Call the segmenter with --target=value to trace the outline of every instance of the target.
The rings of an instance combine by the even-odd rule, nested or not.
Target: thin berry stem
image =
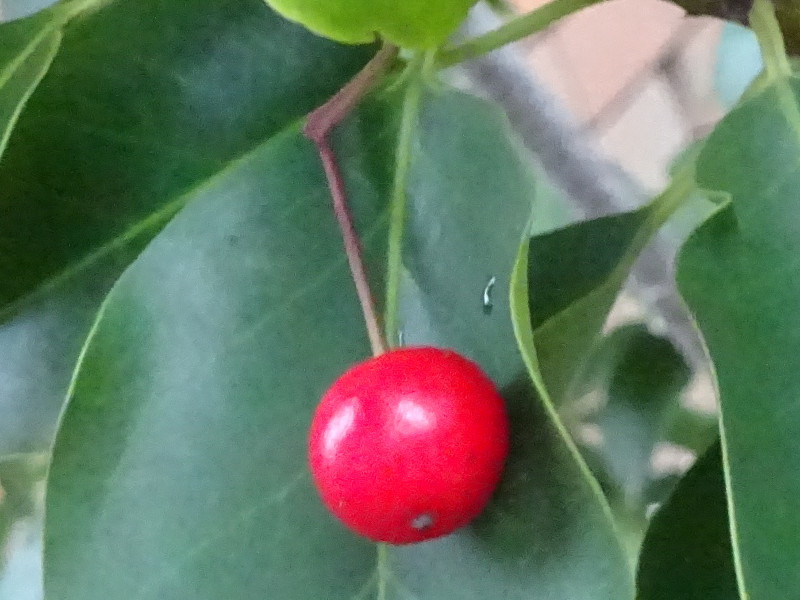
[[[344,179],[329,141],[329,133],[352,112],[366,93],[372,88],[386,70],[392,65],[398,54],[398,47],[386,44],[351,81],[324,104],[309,114],[303,132],[316,146],[325,171],[334,211],[342,236],[346,254],[364,319],[373,355],[378,356],[386,351],[386,344],[382,332],[363,257],[361,244],[350,213]]]
[[[362,310],[373,355],[377,356],[385,352],[386,347],[383,339],[373,296],[370,287],[363,259],[361,245],[350,214],[343,178],[334,154],[328,143],[327,138],[315,141],[326,175],[331,194],[334,212],[342,234],[345,250],[358,297]]]
[[[315,142],[328,137],[329,133],[351,113],[363,97],[374,85],[380,77],[393,63],[397,56],[399,51],[396,46],[387,44],[366,64],[362,70],[358,73],[330,99],[309,114],[303,132],[307,137]]]

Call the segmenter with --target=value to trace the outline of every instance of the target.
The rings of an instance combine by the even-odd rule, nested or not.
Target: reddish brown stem
[[[321,158],[331,194],[334,212],[342,235],[346,254],[362,311],[373,354],[377,356],[385,352],[386,346],[382,333],[376,308],[363,259],[361,245],[350,214],[343,177],[328,139],[330,133],[357,105],[360,100],[394,61],[398,52],[398,48],[386,44],[360,72],[327,102],[309,114],[303,133],[314,142]]]
[[[374,300],[371,291],[362,255],[361,245],[350,214],[343,180],[333,152],[325,138],[315,142],[326,173],[333,203],[334,212],[340,228],[352,276],[362,310],[373,354],[377,356],[385,352],[385,343],[383,339]]]
[[[398,54],[398,47],[391,45],[385,45],[364,67],[360,72],[327,101],[309,114],[303,132],[310,139],[316,143],[327,138],[328,134],[352,112],[366,92],[369,91],[383,73],[391,66]]]

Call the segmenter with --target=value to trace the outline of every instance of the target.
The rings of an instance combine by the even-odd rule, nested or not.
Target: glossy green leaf
[[[628,325],[620,328],[611,333],[596,351],[605,356],[607,363],[604,389],[606,396],[606,403],[596,421],[603,435],[601,453],[607,468],[621,487],[625,500],[629,505],[636,506],[642,503],[644,493],[651,476],[651,455],[656,443],[663,439],[667,420],[671,412],[676,409],[681,392],[689,380],[690,370],[684,359],[668,339],[652,335],[644,325]]]
[[[405,345],[426,344],[460,348],[480,364],[500,387],[514,381],[523,367],[515,346],[509,315],[507,288],[517,249],[533,210],[536,219],[543,207],[546,211],[541,219],[550,219],[553,211],[534,199],[535,181],[522,150],[508,141],[513,135],[505,118],[495,107],[466,95],[432,92],[421,116],[407,191],[410,198],[404,239],[403,284],[400,301],[400,325]],[[487,158],[489,152],[502,158]],[[490,159],[492,166],[480,166]]]
[[[45,580],[51,598],[219,598],[234,588],[241,597],[330,598],[405,598],[409,592],[420,598],[482,598],[495,594],[521,600],[538,591],[589,599],[616,598],[629,580],[627,565],[615,561],[616,541],[594,497],[585,516],[582,500],[588,485],[531,395],[529,383],[511,388],[508,397],[516,418],[514,457],[498,500],[474,526],[440,541],[382,551],[345,531],[320,505],[306,474],[304,445],[310,414],[322,391],[344,367],[368,353],[366,338],[316,155],[297,134],[288,133],[253,152],[195,194],[191,202],[144,251],[111,292],[83,358],[57,441],[48,490]],[[507,141],[508,126],[496,110],[460,94],[439,92],[426,97],[409,185],[409,212],[401,320],[408,341],[446,343],[485,363],[499,380],[513,380],[523,367],[517,354],[498,364],[492,356],[514,346],[507,302],[502,293],[531,210],[530,181],[522,154]],[[379,279],[384,257],[386,181],[391,181],[393,114],[368,106],[338,139],[354,207],[365,239],[371,273]],[[488,276],[498,278],[491,312],[481,303]],[[479,188],[475,165],[499,175]],[[488,204],[482,194],[490,186],[498,203]]]
[[[696,317],[714,364],[722,412],[724,465],[727,469],[737,570],[742,582],[742,597],[758,600],[794,597],[800,584],[800,477],[796,468],[800,435],[800,414],[797,403],[800,381],[793,359],[800,353],[800,325],[795,308],[800,300],[800,224],[796,205],[800,176],[800,82],[794,79],[774,84],[730,114],[709,139],[697,165],[698,183],[706,188],[727,193],[731,200],[693,234],[680,252],[678,272],[679,288]]]
[[[739,600],[733,560],[720,444],[713,445],[683,477],[668,501],[653,517],[645,539],[639,561],[637,577],[638,600]]]
[[[564,228],[532,237],[529,245],[528,276],[531,320],[535,339],[537,356],[541,371],[551,397],[558,406],[564,402],[569,386],[599,335],[606,318],[637,256],[661,222],[659,215],[660,199],[635,211],[577,223]]]
[[[623,598],[631,577],[605,512],[531,385],[515,345],[507,292],[519,242],[526,229],[533,186],[519,149],[507,146],[508,125],[497,111],[470,97],[449,95],[428,104],[424,112],[409,191],[412,200],[407,228],[405,261],[407,278],[401,317],[406,342],[452,346],[479,361],[503,388],[512,421],[512,450],[503,481],[493,503],[471,527],[446,538],[418,546],[391,548],[385,562],[388,598],[481,600],[492,596],[522,600],[534,596],[593,600]],[[548,228],[547,219],[563,219],[563,215],[537,198],[532,219],[539,227]]]
[[[325,388],[340,371],[369,352],[364,331],[316,154],[295,128],[262,145],[192,195],[190,204],[147,248],[111,291],[83,358],[56,442],[48,489],[44,585],[49,598],[226,598],[234,588],[240,597],[350,598],[372,580],[376,547],[349,534],[326,513],[312,488],[305,461],[305,442],[311,411]],[[384,233],[385,214],[380,195],[357,172],[350,187],[366,240],[376,242]]]
[[[61,39],[60,29],[52,24],[54,19],[51,14],[43,14],[32,18],[0,26],[0,156],[1,158],[12,130],[24,105],[46,72],[59,46]]]
[[[558,555],[560,569],[549,563],[547,568],[559,572],[565,568],[569,573],[569,587],[553,592],[554,597],[566,596],[572,598],[633,598],[633,584],[627,556],[607,501],[566,428],[563,424],[551,399],[539,365],[532,324],[529,274],[530,244],[526,242],[521,245],[513,273],[510,294],[512,320],[518,345],[522,354],[538,405],[534,412],[546,414],[553,456],[549,459],[559,466],[550,473],[557,479],[548,483],[549,488],[560,491],[562,497],[558,503],[544,503],[550,510],[559,505],[563,514],[548,523],[554,523],[572,532],[564,537],[572,540],[566,547],[576,554],[573,558],[565,561],[563,555]],[[527,474],[523,469],[520,479],[525,482]],[[537,471],[535,467],[529,465],[528,470]]]
[[[47,448],[78,351],[101,301],[118,275],[172,216],[192,197],[192,191],[235,166],[242,156],[267,142],[339,88],[368,58],[371,48],[340,47],[318,38],[274,15],[260,0],[237,0],[222,4],[208,0],[190,0],[149,3],[115,1],[69,22],[57,56],[20,116],[0,165],[3,213],[0,234],[0,355],[0,454]],[[40,16],[0,26],[0,31],[18,30],[47,17]],[[12,42],[3,35],[0,50]]]
[[[641,526],[637,523],[614,526],[611,508],[557,412],[570,391],[570,385],[581,371],[611,308],[637,256],[660,226],[676,200],[684,198],[693,186],[683,172],[674,185],[651,203],[635,211],[579,223],[532,237],[518,263],[518,269],[525,269],[518,276],[519,289],[511,292],[517,303],[514,315],[518,341],[526,358],[529,372],[573,463],[572,471],[585,479],[584,499],[596,521],[594,529],[604,530],[597,523],[605,522],[605,561],[595,559],[595,564],[619,568],[627,562],[627,554],[639,543]],[[627,589],[623,583],[616,593]]]

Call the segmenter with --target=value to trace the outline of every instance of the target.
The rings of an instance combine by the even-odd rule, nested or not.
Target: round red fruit
[[[472,521],[484,509],[499,481],[509,448],[509,425],[504,403],[491,380],[472,362],[453,351],[428,347],[396,349],[348,369],[328,390],[317,409],[310,431],[309,458],[313,479],[326,506],[351,529],[372,540],[396,544],[419,542],[448,534]]]

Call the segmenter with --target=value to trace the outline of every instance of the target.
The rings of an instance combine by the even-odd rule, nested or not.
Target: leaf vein
[[[275,504],[285,501],[288,496],[297,489],[302,482],[308,478],[308,472],[304,468],[298,472],[279,490],[274,493],[263,498],[254,505],[241,511],[229,519],[228,523],[218,529],[215,533],[189,548],[180,556],[175,557],[169,564],[169,568],[156,573],[150,579],[145,580],[133,600],[141,600],[163,583],[177,576],[182,568],[190,564],[212,545],[234,532],[237,528],[253,519],[259,512]]]

